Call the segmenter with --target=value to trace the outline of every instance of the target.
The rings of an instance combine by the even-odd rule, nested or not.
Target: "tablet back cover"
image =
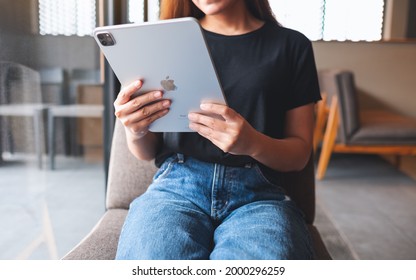
[[[221,87],[200,26],[196,19],[190,18],[179,18],[181,19],[165,20],[141,24],[126,24],[95,28],[94,37],[118,79],[123,87],[140,78],[144,83],[140,93],[156,90],[164,90],[164,98],[172,100],[170,111],[167,115],[157,120],[150,126],[150,130],[156,132],[191,132],[187,116],[190,111],[200,111],[199,105],[203,100],[221,104],[226,104]],[[114,44],[105,46],[101,43],[106,39],[99,40],[105,36],[110,36]]]

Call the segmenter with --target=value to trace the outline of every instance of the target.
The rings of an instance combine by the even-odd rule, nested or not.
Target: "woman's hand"
[[[225,152],[237,155],[252,155],[256,137],[258,136],[258,132],[239,114],[232,109],[225,105],[210,103],[202,103],[200,107],[205,114],[201,113],[190,113],[188,117],[190,121],[190,128],[209,140],[220,149]]]
[[[132,97],[143,85],[142,81],[136,81],[122,89],[118,95],[114,103],[115,111],[115,115],[122,123],[129,132],[137,139],[144,137],[148,132],[148,128],[151,123],[167,114],[168,113],[171,102],[170,100],[163,99],[163,93],[160,91],[153,91],[134,97]]]
[[[310,156],[312,145],[312,138],[314,123],[314,104],[309,104],[289,110],[286,114],[285,131],[286,138],[282,139],[275,139],[268,136],[257,131],[239,114],[227,106],[209,103],[201,104],[202,113],[189,113],[190,124],[190,128],[209,140],[215,145],[225,152],[237,155],[247,155],[270,168],[284,172],[300,170],[305,166]]]

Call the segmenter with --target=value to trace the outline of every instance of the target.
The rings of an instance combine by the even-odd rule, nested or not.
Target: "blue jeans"
[[[281,188],[267,181],[257,164],[244,167],[230,167],[217,164],[202,162],[179,154],[168,158],[155,175],[153,182],[145,193],[132,202],[120,236],[116,259],[177,259],[181,260],[202,259],[313,259],[313,251],[308,230],[301,212],[294,203],[286,196]]]

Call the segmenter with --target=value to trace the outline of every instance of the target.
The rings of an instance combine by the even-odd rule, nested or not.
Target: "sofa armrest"
[[[84,239],[62,258],[64,260],[111,260],[115,258],[119,236],[126,216],[128,211],[123,209],[113,209],[105,211],[106,212],[96,225]]]
[[[315,252],[315,259],[318,260],[331,260],[332,258],[329,253],[325,245],[319,232],[315,226],[310,224],[308,224],[308,228],[311,235],[311,237],[313,245]]]
[[[118,119],[115,124],[114,133],[112,142],[107,186],[106,207],[108,209],[128,209],[131,202],[137,197],[144,193],[152,181],[153,176],[157,169],[153,161],[150,162],[139,160],[132,155],[128,148],[126,140],[125,129]]]

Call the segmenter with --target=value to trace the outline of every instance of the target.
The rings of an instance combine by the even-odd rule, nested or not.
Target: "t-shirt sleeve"
[[[312,45],[312,43],[305,37],[301,43],[294,47],[293,58],[291,82],[291,87],[292,89],[288,96],[287,109],[288,110],[308,104],[317,102],[321,99],[318,78],[314,55]]]

